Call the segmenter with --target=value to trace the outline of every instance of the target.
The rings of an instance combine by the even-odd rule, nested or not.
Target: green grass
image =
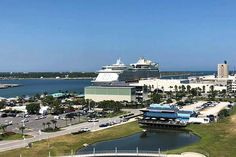
[[[114,139],[123,137],[128,136],[141,131],[142,130],[137,123],[138,122],[132,122],[130,123],[114,127],[96,132],[85,133],[76,135],[67,135],[49,139],[49,141],[45,140],[38,142],[33,143],[33,144],[32,148],[23,148],[10,151],[2,152],[0,153],[0,157],[19,157],[20,153],[23,157],[47,157],[48,155],[49,149],[50,151],[52,156],[65,155],[69,155],[71,151],[72,150],[76,150],[80,148],[82,148],[84,143],[91,144],[97,142]],[[48,149],[48,145],[50,146]]]
[[[236,155],[236,109],[234,109],[233,114],[232,116],[224,119],[217,123],[214,123],[206,125],[191,125],[186,128],[190,130],[194,133],[201,137],[201,139],[199,142],[192,145],[168,152],[169,153],[179,153],[188,151],[192,151],[202,153],[208,156],[215,157],[235,157]]]
[[[123,115],[130,113],[126,111],[122,111],[118,112],[110,113],[106,114],[106,118],[110,118]]]
[[[23,139],[22,134],[20,134],[12,132],[8,132],[3,135],[0,135],[0,141],[9,140],[18,140]],[[29,138],[31,136],[26,135],[28,136],[25,135],[25,138]]]
[[[45,128],[45,129],[41,131],[43,132],[56,132],[62,130],[59,128],[54,128],[48,127],[50,128]]]

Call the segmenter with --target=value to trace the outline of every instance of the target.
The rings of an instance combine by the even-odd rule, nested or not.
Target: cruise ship
[[[137,81],[143,78],[160,78],[159,65],[159,64],[152,61],[144,58],[140,58],[137,62],[129,65],[124,64],[119,58],[116,63],[111,65],[103,66],[101,70],[98,71],[98,75],[96,79],[93,81],[92,81],[94,85],[101,85],[101,84],[105,85],[109,85],[113,83],[122,82],[132,82]]]

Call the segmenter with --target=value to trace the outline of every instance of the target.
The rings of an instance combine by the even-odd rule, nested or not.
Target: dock
[[[12,88],[22,86],[19,84],[0,84],[0,89]]]
[[[140,125],[144,126],[157,127],[173,128],[177,128],[186,127],[187,125],[187,123],[179,122],[165,121],[161,122],[163,121],[150,120],[146,120],[142,119],[138,121]]]

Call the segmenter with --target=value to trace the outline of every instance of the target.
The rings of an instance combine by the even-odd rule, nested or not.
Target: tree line
[[[67,78],[72,78],[89,77],[95,77],[98,75],[94,72],[28,72],[30,73],[16,72],[12,73],[8,72],[1,72],[0,74],[0,78],[42,78],[40,77],[47,78],[53,78],[57,77],[64,78],[69,77]]]

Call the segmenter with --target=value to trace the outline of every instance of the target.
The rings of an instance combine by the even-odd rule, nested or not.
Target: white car
[[[25,119],[21,120],[21,123],[24,123],[29,122],[29,119]]]
[[[88,122],[99,122],[99,120],[94,118],[93,119],[89,119]]]
[[[45,117],[47,116],[41,116],[38,118],[43,119],[47,118]]]
[[[86,132],[90,131],[90,129],[86,127],[87,128],[81,128],[80,131],[82,132]]]
[[[60,118],[60,116],[54,116],[54,120],[59,120]]]
[[[25,118],[29,118],[31,116],[27,114],[24,115]]]
[[[5,125],[8,125],[6,126],[11,125],[14,123],[11,121],[5,121]]]
[[[36,119],[34,120],[39,120],[41,118],[38,116],[34,118]]]

